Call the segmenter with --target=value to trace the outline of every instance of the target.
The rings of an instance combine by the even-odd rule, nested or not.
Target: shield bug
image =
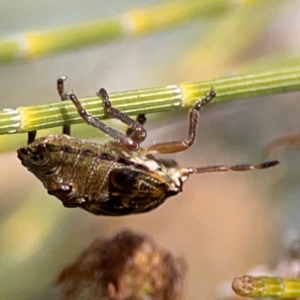
[[[107,93],[103,88],[97,93],[103,102],[106,112],[127,125],[129,130],[124,134],[106,125],[98,119],[87,113],[74,93],[68,94],[64,92],[64,77],[57,81],[58,92],[62,100],[71,100],[76,107],[80,116],[89,124],[97,128],[110,136],[112,140],[103,145],[82,140],[70,136],[70,126],[63,126],[63,135],[48,135],[35,140],[35,132],[29,133],[27,146],[18,149],[18,157],[24,166],[42,182],[49,194],[58,197],[66,207],[79,207],[94,214],[116,216],[148,212],[159,206],[168,198],[181,192],[184,183],[191,174],[224,171],[244,171],[268,168],[276,165],[280,162],[275,160],[254,165],[246,164],[231,166],[222,165],[202,167],[181,167],[173,160],[154,158],[153,153],[168,154],[183,151],[192,146],[195,140],[197,123],[200,110],[217,96],[212,88],[203,99],[198,100],[189,113],[189,131],[187,139],[176,141],[158,143],[142,149],[139,145],[145,140],[147,133],[143,126],[146,120],[145,115],[139,115],[135,121],[112,106]]]

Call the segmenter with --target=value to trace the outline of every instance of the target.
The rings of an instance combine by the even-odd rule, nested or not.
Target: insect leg
[[[27,144],[29,144],[33,142],[34,142],[34,141],[36,137],[36,132],[37,134],[36,130],[34,131],[32,131],[28,132],[28,137]]]
[[[147,153],[162,153],[166,154],[170,153],[174,153],[186,150],[194,144],[196,136],[196,128],[199,116],[199,111],[207,104],[212,101],[216,95],[212,87],[208,94],[203,98],[196,102],[192,109],[190,110],[189,115],[189,125],[188,138],[178,141],[164,142],[153,145],[145,149]]]
[[[67,78],[65,75],[57,80],[57,89],[62,101],[64,101],[68,99],[68,95],[64,92],[64,82]],[[31,131],[29,132],[28,133],[28,138],[27,143],[29,144],[33,142],[35,140],[36,136],[36,131]],[[64,125],[63,128],[63,134],[71,135],[70,134],[70,125]]]
[[[62,101],[68,100],[68,95],[69,94],[65,93],[64,86],[64,82],[67,78],[65,75],[57,80],[57,90]],[[62,129],[63,134],[69,135],[71,134],[71,130],[70,125],[63,125],[63,131]]]
[[[99,129],[110,136],[117,141],[117,143],[124,146],[130,150],[137,150],[139,147],[139,143],[122,133],[110,127],[104,123],[99,120],[98,118],[94,117],[86,112],[82,105],[75,94],[71,93],[73,94],[69,94],[69,99],[73,102],[76,107],[79,114],[83,119],[84,121],[93,126]]]
[[[211,166],[195,168],[188,168],[187,174],[201,173],[214,172],[218,172],[231,171],[229,170],[236,171],[248,171],[256,169],[263,169],[275,166],[280,163],[279,162],[278,160],[272,160],[274,161],[270,161],[261,163],[255,165],[247,164],[242,164],[231,166],[220,165],[216,166]]]
[[[134,120],[128,116],[112,106],[107,92],[105,89],[101,88],[98,93],[98,94],[102,99],[107,113],[115,117],[115,118],[128,125],[130,131],[132,132],[126,135],[131,137],[130,138],[139,144],[143,142],[147,136],[147,132],[142,125],[145,123],[146,119],[144,115],[138,115],[140,116],[140,120],[141,122]]]
[[[147,118],[146,118],[145,114],[139,114],[136,119],[136,120],[142,127],[146,122]],[[126,131],[126,135],[134,139],[134,130],[132,128],[128,127]]]

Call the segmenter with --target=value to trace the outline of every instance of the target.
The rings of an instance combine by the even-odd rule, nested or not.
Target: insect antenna
[[[214,172],[237,171],[248,171],[258,169],[263,169],[272,167],[277,165],[280,162],[277,160],[273,160],[271,161],[265,162],[254,165],[250,164],[242,164],[230,166],[222,165],[211,166],[194,168],[188,168],[186,172],[187,176],[189,174],[203,173]]]

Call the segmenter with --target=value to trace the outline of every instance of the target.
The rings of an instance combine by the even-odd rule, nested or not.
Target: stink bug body
[[[174,160],[157,159],[152,155],[156,153],[175,153],[188,149],[195,141],[197,122],[200,110],[216,96],[213,89],[202,99],[198,101],[190,111],[189,116],[189,131],[188,138],[180,141],[166,142],[155,144],[147,148],[141,148],[140,144],[145,140],[147,133],[143,126],[146,120],[145,115],[139,115],[136,121],[111,106],[108,94],[104,89],[100,89],[98,95],[103,101],[107,113],[128,125],[126,135],[106,125],[96,118],[88,114],[82,106],[75,94],[65,94],[64,89],[64,77],[57,81],[58,91],[62,100],[70,99],[76,107],[81,117],[89,124],[99,129],[113,138],[113,140],[103,145],[89,142],[71,137],[69,126],[63,126],[63,135],[48,135],[35,140],[35,132],[29,134],[27,147],[18,148],[18,157],[24,166],[42,182],[49,194],[56,196],[67,207],[80,207],[94,214],[116,216],[141,213],[153,210],[164,202],[168,197],[173,196],[182,191],[183,184],[191,174],[232,170],[239,171],[268,168],[278,164],[278,160],[252,165],[247,164],[232,166],[216,166],[180,168]]]

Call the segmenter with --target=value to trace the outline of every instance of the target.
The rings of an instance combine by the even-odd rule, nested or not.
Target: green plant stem
[[[300,297],[300,279],[296,278],[269,277],[267,276],[246,276],[235,278],[232,284],[233,289],[238,295],[246,297],[257,298],[266,298],[287,299],[292,299]]]
[[[214,102],[221,102],[250,97],[274,94],[300,90],[300,67],[271,71],[261,73],[251,74],[200,82],[189,83],[185,83],[163,87],[110,94],[112,104],[126,114],[135,115],[142,113],[148,114],[149,113],[175,109],[183,107],[190,107],[200,98],[209,92],[211,86],[215,89],[217,96]],[[83,121],[77,112],[75,107],[71,101],[64,101],[45,105],[21,107],[0,112],[0,134],[5,134],[25,132],[60,126],[64,124],[69,124],[82,123]],[[109,116],[105,114],[99,97],[95,96],[81,99],[82,104],[89,113],[100,118],[108,118]]]

